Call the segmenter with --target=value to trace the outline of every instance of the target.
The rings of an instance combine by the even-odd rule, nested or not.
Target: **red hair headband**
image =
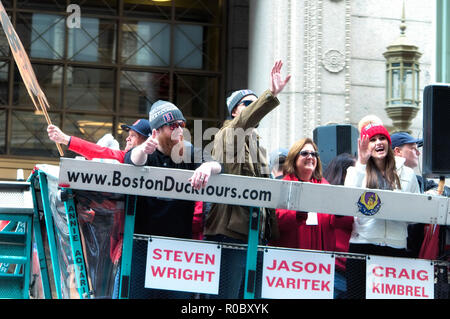
[[[388,140],[390,145],[392,144],[389,132],[387,130],[383,125],[368,123],[370,124],[365,125],[361,131],[361,139],[364,135],[368,135],[369,140],[374,136],[378,134],[385,135]]]

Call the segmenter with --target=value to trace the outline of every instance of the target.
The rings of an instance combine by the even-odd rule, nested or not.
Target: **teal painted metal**
[[[137,200],[137,196],[133,195],[127,195],[126,198],[124,229],[123,241],[122,256],[120,274],[120,278],[119,299],[129,299],[130,283],[131,265],[133,245],[133,240],[135,217],[136,204]]]
[[[39,171],[38,175],[39,177],[39,182],[43,207],[46,229],[47,237],[52,265],[56,294],[58,299],[62,299],[61,284],[61,273],[59,265],[58,254],[56,245],[56,241],[53,220],[51,208],[49,201],[49,193],[48,188],[47,177],[45,173]]]
[[[28,181],[30,182],[31,186],[31,192],[33,201],[34,213],[33,223],[34,233],[34,238],[36,245],[41,275],[43,294],[45,299],[52,299],[51,289],[48,271],[45,254],[45,252],[40,224],[38,205],[36,194],[33,186],[36,181],[36,177],[37,173],[33,172]]]
[[[17,226],[14,231],[0,231],[0,263],[2,263],[4,269],[8,270],[10,267],[14,267],[14,272],[4,272],[0,273],[0,298],[25,299],[29,299],[29,290],[31,266],[32,246],[32,233],[33,229],[32,224],[33,219],[32,214],[24,212],[23,214],[16,214],[0,213],[0,220],[8,220]]]
[[[250,211],[248,241],[246,261],[244,299],[255,299],[256,279],[257,253],[258,249],[259,237],[259,228],[260,212],[260,208],[256,207],[251,207]]]
[[[72,189],[62,189],[62,192],[66,192],[66,197],[64,201],[65,211],[66,209],[67,222],[72,253],[73,260],[75,269],[75,276],[77,284],[77,289],[79,293],[81,299],[89,299],[90,295],[88,278],[87,276],[85,262],[83,254],[83,250],[81,242],[81,237],[79,232],[78,221],[77,215],[73,198]]]

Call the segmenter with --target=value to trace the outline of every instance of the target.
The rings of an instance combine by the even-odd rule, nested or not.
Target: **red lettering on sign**
[[[331,292],[330,285],[330,281],[327,281],[315,279],[314,280],[308,279],[293,278],[287,277],[289,278],[266,276],[265,278],[267,283],[270,288],[280,288],[301,290],[305,290],[324,291]]]
[[[315,273],[323,274],[323,273],[327,274],[331,274],[331,264],[324,264],[320,263],[308,262],[304,264],[300,261],[294,261],[290,264],[285,260],[278,261],[277,259],[273,259],[273,263],[265,268],[268,270],[300,272],[304,272],[312,274]]]
[[[376,283],[372,283],[372,293],[377,294],[383,294],[403,296],[418,297],[428,298],[430,296],[425,293],[425,287],[419,286],[404,285],[398,284]]]
[[[381,266],[375,266],[372,270],[372,274],[377,277],[381,277],[399,279],[417,280],[426,281],[428,280],[428,272],[425,270],[408,269],[404,268],[397,272],[397,269],[392,267],[387,267],[385,268]]]
[[[176,262],[183,262],[200,264],[211,265],[215,265],[215,256],[213,253],[212,255],[203,253],[189,252],[177,250],[170,250],[166,249],[162,250],[158,248],[153,249],[153,254],[152,258],[155,260],[161,260],[161,259],[169,261],[172,260]]]

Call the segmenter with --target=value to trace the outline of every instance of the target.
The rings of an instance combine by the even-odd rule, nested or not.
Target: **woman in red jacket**
[[[333,215],[310,212],[303,212],[284,209],[277,209],[276,212],[280,235],[279,239],[270,243],[269,245],[292,248],[335,251],[335,237],[334,228],[332,224],[334,219]],[[305,138],[296,142],[290,149],[284,165],[284,176],[283,180],[327,184],[329,183],[322,177],[322,168],[317,147],[313,141],[309,138]]]

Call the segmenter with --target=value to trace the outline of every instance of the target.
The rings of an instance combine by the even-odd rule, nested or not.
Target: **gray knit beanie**
[[[239,103],[243,98],[249,95],[253,95],[257,97],[257,96],[253,91],[246,89],[245,90],[241,90],[233,92],[227,99],[227,106],[229,113],[229,118],[232,118],[232,114],[231,116],[233,110]]]
[[[186,122],[186,120],[181,112],[175,105],[170,102],[162,100],[159,100],[153,104],[149,113],[149,119],[150,125],[152,129],[158,129],[163,125],[171,123],[175,121],[182,121]]]

